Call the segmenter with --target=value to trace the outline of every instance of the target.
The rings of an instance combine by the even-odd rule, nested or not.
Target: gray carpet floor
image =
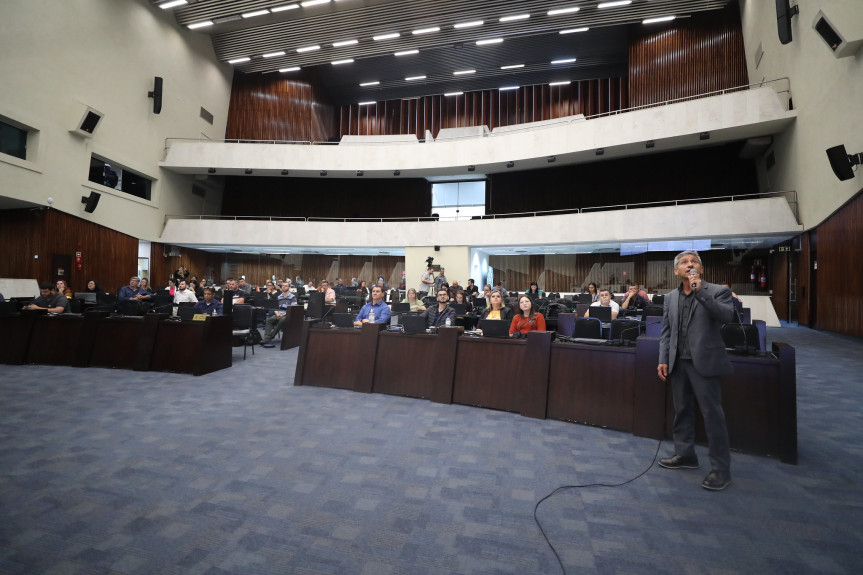
[[[425,400],[292,385],[297,352],[260,348],[244,362],[239,347],[232,368],[203,377],[111,370],[32,366],[0,366],[0,574],[208,574],[553,574],[562,572],[532,518],[535,502],[561,485],[623,482],[641,473],[653,463],[659,443],[615,431],[464,406],[435,404]],[[735,452],[732,456],[734,483],[723,493],[699,488],[705,471],[670,471],[655,466],[627,486],[567,489],[541,504],[538,515],[569,574],[656,573],[862,573],[863,569],[863,388],[863,341],[786,325],[769,331],[768,339],[795,345],[798,359],[799,466]],[[660,457],[672,452],[670,441],[662,443]]]

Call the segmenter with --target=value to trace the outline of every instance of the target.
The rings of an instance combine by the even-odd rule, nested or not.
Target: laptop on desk
[[[612,319],[612,310],[611,306],[606,307],[602,306],[589,306],[589,317],[594,318],[598,318],[601,322],[606,323],[610,323]]]
[[[456,312],[456,314],[461,316],[466,314],[466,305],[464,304],[454,303],[450,303],[449,306],[453,308]]]
[[[392,309],[392,313],[395,314],[406,313],[410,312],[410,303],[393,303],[391,307]]]
[[[403,330],[405,334],[409,334],[426,333],[427,327],[426,318],[420,315],[404,315],[400,317]]]
[[[96,304],[97,302],[97,292],[74,292],[74,299],[78,299],[83,301],[87,303]]]
[[[508,338],[509,334],[510,322],[502,320],[494,320],[484,319],[479,321],[478,329],[482,330],[483,337],[502,338]]]
[[[354,315],[347,313],[335,313],[331,315],[332,322],[336,327],[341,328],[354,328]]]

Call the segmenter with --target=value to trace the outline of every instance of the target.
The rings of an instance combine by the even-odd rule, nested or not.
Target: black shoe
[[[662,467],[670,469],[697,469],[699,465],[697,456],[683,456],[675,455],[671,457],[660,459],[658,464]]]
[[[718,491],[725,489],[731,483],[731,479],[729,475],[721,474],[714,471],[711,471],[702,482],[701,486],[707,490]]]

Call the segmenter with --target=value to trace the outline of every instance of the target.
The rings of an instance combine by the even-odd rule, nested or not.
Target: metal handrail
[[[305,217],[244,216],[194,215],[165,215],[165,223],[172,219],[183,220],[263,221],[291,221],[348,223],[352,222],[361,223],[427,222],[442,221],[464,221],[477,220],[576,214],[600,211],[620,211],[653,207],[670,207],[698,203],[726,201],[743,201],[751,199],[763,199],[773,197],[784,197],[790,206],[797,203],[796,191],[769,191],[752,194],[745,194],[674,200],[621,204],[552,210],[498,214],[489,214],[481,216],[443,218],[431,216],[417,217],[369,218]]]

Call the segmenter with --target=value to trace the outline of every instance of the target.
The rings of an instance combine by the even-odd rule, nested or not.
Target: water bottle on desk
[[[372,309],[369,311],[368,318],[369,323],[375,323],[375,317],[374,310]]]
[[[445,318],[445,325],[446,327],[450,327],[452,326],[452,322],[450,317],[449,316]]]

